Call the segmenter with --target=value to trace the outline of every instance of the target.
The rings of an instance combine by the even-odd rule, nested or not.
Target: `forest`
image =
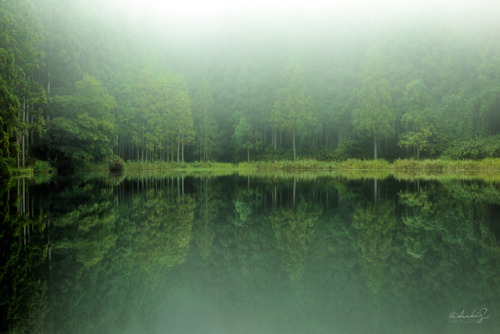
[[[62,169],[118,157],[126,161],[218,161],[225,162],[312,159],[322,160],[423,158],[480,159],[500,156],[500,5],[483,6],[481,1],[463,10],[450,13],[444,8],[435,7],[433,11],[393,16],[388,8],[381,8],[379,16],[359,12],[289,17],[285,19],[233,17],[217,24],[210,24],[206,19],[196,25],[171,18],[152,20],[129,15],[118,6],[104,6],[100,1],[42,0],[0,0],[0,171],[32,165],[44,160]]]

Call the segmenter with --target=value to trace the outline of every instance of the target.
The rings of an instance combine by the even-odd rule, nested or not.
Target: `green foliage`
[[[374,145],[374,159],[377,160],[377,152],[378,140],[391,137],[394,133],[395,116],[391,104],[392,102],[389,83],[383,76],[382,61],[380,52],[376,47],[370,52],[366,74],[359,92],[357,96],[358,108],[354,112],[354,125],[360,136],[373,137]]]
[[[407,148],[415,148],[417,160],[418,158],[419,160],[421,151],[426,151],[429,149],[430,139],[435,133],[434,121],[431,115],[436,111],[432,109],[429,109],[430,99],[427,88],[421,80],[414,80],[406,86],[404,99],[406,112],[402,117],[401,122],[406,131],[406,132],[400,135],[400,140],[398,145]]]
[[[17,153],[15,150],[16,146],[12,142],[14,139],[14,135],[17,128],[17,119],[20,105],[18,100],[2,77],[0,75],[0,159],[15,155]]]
[[[169,28],[161,37],[154,35],[146,23],[139,29],[121,15],[110,16],[93,0],[83,6],[80,1],[2,0],[0,7],[0,156],[19,165],[33,157],[63,165],[100,161],[114,153],[124,160],[157,161],[235,161],[248,159],[251,152],[254,159],[275,160],[304,158],[344,160],[350,158],[364,158],[373,139],[374,158],[380,152],[386,160],[410,156],[432,158],[443,155],[455,159],[493,157],[497,154],[490,142],[472,139],[498,135],[500,131],[499,100],[500,57],[494,37],[497,29],[493,22],[485,19],[476,30],[466,31],[452,25],[449,30],[440,28],[438,21],[423,25],[408,21],[404,28],[397,26],[386,31],[374,27],[373,39],[367,43],[365,36],[354,31],[349,41],[325,27],[328,42],[319,48],[307,31],[281,38],[283,43],[252,43],[229,32],[220,44],[189,43],[190,37],[180,35],[174,38]],[[226,42],[231,43],[231,52],[225,52]],[[466,143],[462,153],[458,148],[461,142]],[[257,52],[249,52],[248,42]],[[278,69],[287,64],[281,76]]]
[[[302,70],[297,60],[291,59],[288,64],[283,80],[283,85],[278,91],[277,96],[272,111],[272,127],[281,131],[285,131],[292,134],[293,156],[295,162],[296,154],[295,150],[296,142],[295,135],[305,136],[317,126],[317,121],[312,112],[313,106],[306,87],[303,82],[302,75]]]
[[[4,180],[8,180],[10,178],[11,174],[10,168],[8,164],[4,159],[0,159],[0,179]]]
[[[247,161],[250,162],[250,156],[249,151],[255,147],[255,143],[254,133],[251,125],[244,116],[240,118],[238,123],[235,129],[234,136],[236,140],[237,149],[243,149],[247,151]]]
[[[443,157],[446,158],[456,160],[468,159],[477,160],[488,158],[500,158],[500,134],[495,136],[483,137],[479,137],[455,143],[443,152]]]
[[[195,126],[196,134],[195,140],[199,151],[200,161],[203,159],[205,161],[213,160],[217,151],[217,141],[219,136],[217,132],[217,126],[214,114],[215,105],[213,99],[210,85],[205,78],[200,81],[192,106],[193,116],[193,121]]]
[[[50,162],[46,161],[36,160],[34,164],[33,169],[35,175],[41,175],[46,174],[46,175],[50,174],[54,174],[55,172],[54,168],[51,166]]]
[[[339,144],[335,149],[329,158],[342,161],[343,160],[355,158],[362,158],[363,153],[360,147],[360,143],[358,141],[350,140],[342,140]]]
[[[116,105],[115,99],[107,93],[101,82],[86,74],[82,80],[75,83],[75,91],[74,95],[55,96],[52,103],[58,114],[50,124],[49,130],[50,144],[56,155],[60,155],[60,159],[68,159],[76,163],[96,161],[101,161],[111,154],[113,146],[116,142],[116,133],[112,113]]]
[[[107,159],[108,166],[108,170],[113,173],[117,173],[119,174],[124,172],[125,170],[125,162],[120,157],[116,156],[112,156]]]

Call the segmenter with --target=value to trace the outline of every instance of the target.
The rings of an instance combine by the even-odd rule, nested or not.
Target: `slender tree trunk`
[[[417,160],[421,159],[420,158],[420,149],[418,144],[416,145],[417,151]]]
[[[247,146],[247,162],[251,161],[249,159],[249,149]]]
[[[47,66],[47,85],[46,94],[47,104],[49,103],[49,99],[51,91],[51,63],[49,62]],[[47,116],[46,114],[47,122],[46,126],[47,125],[49,124],[50,120],[49,108],[47,108]]]
[[[293,155],[293,160],[295,163],[296,159],[296,152],[295,135],[295,130],[293,130],[292,133]]]
[[[276,129],[273,129],[273,141],[274,149],[276,152],[277,146],[277,136]]]
[[[205,108],[205,162],[209,161],[208,160],[208,147],[207,149],[208,141],[208,121],[207,108]]]
[[[374,143],[374,160],[377,160],[377,139],[375,134],[373,139]]]
[[[184,144],[183,140],[181,144],[182,154],[182,162],[184,162]]]
[[[22,167],[25,168],[25,135],[24,130],[23,128],[22,136]],[[23,116],[22,122],[23,120],[23,127],[26,122],[26,99],[27,98],[23,97],[23,106],[22,104],[23,113],[22,118]]]
[[[177,142],[177,162],[179,162],[179,156],[181,148],[181,142]]]
[[[297,179],[295,175],[294,177],[293,182],[293,204],[295,207],[296,199],[296,183]]]

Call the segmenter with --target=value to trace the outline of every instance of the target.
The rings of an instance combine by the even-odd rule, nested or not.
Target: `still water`
[[[500,324],[500,183],[473,180],[411,180],[348,178],[310,175],[260,176],[179,175],[160,177],[61,179],[42,184],[20,180],[0,190],[1,260],[0,331],[16,333],[307,333],[498,333]]]

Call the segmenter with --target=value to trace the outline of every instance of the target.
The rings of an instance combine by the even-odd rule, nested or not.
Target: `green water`
[[[110,179],[106,178],[62,179],[39,185],[20,180],[0,190],[1,260],[0,331],[18,333],[419,333],[498,333],[500,324],[500,183],[448,180],[443,181],[351,180],[335,177],[252,177],[203,175]]]

